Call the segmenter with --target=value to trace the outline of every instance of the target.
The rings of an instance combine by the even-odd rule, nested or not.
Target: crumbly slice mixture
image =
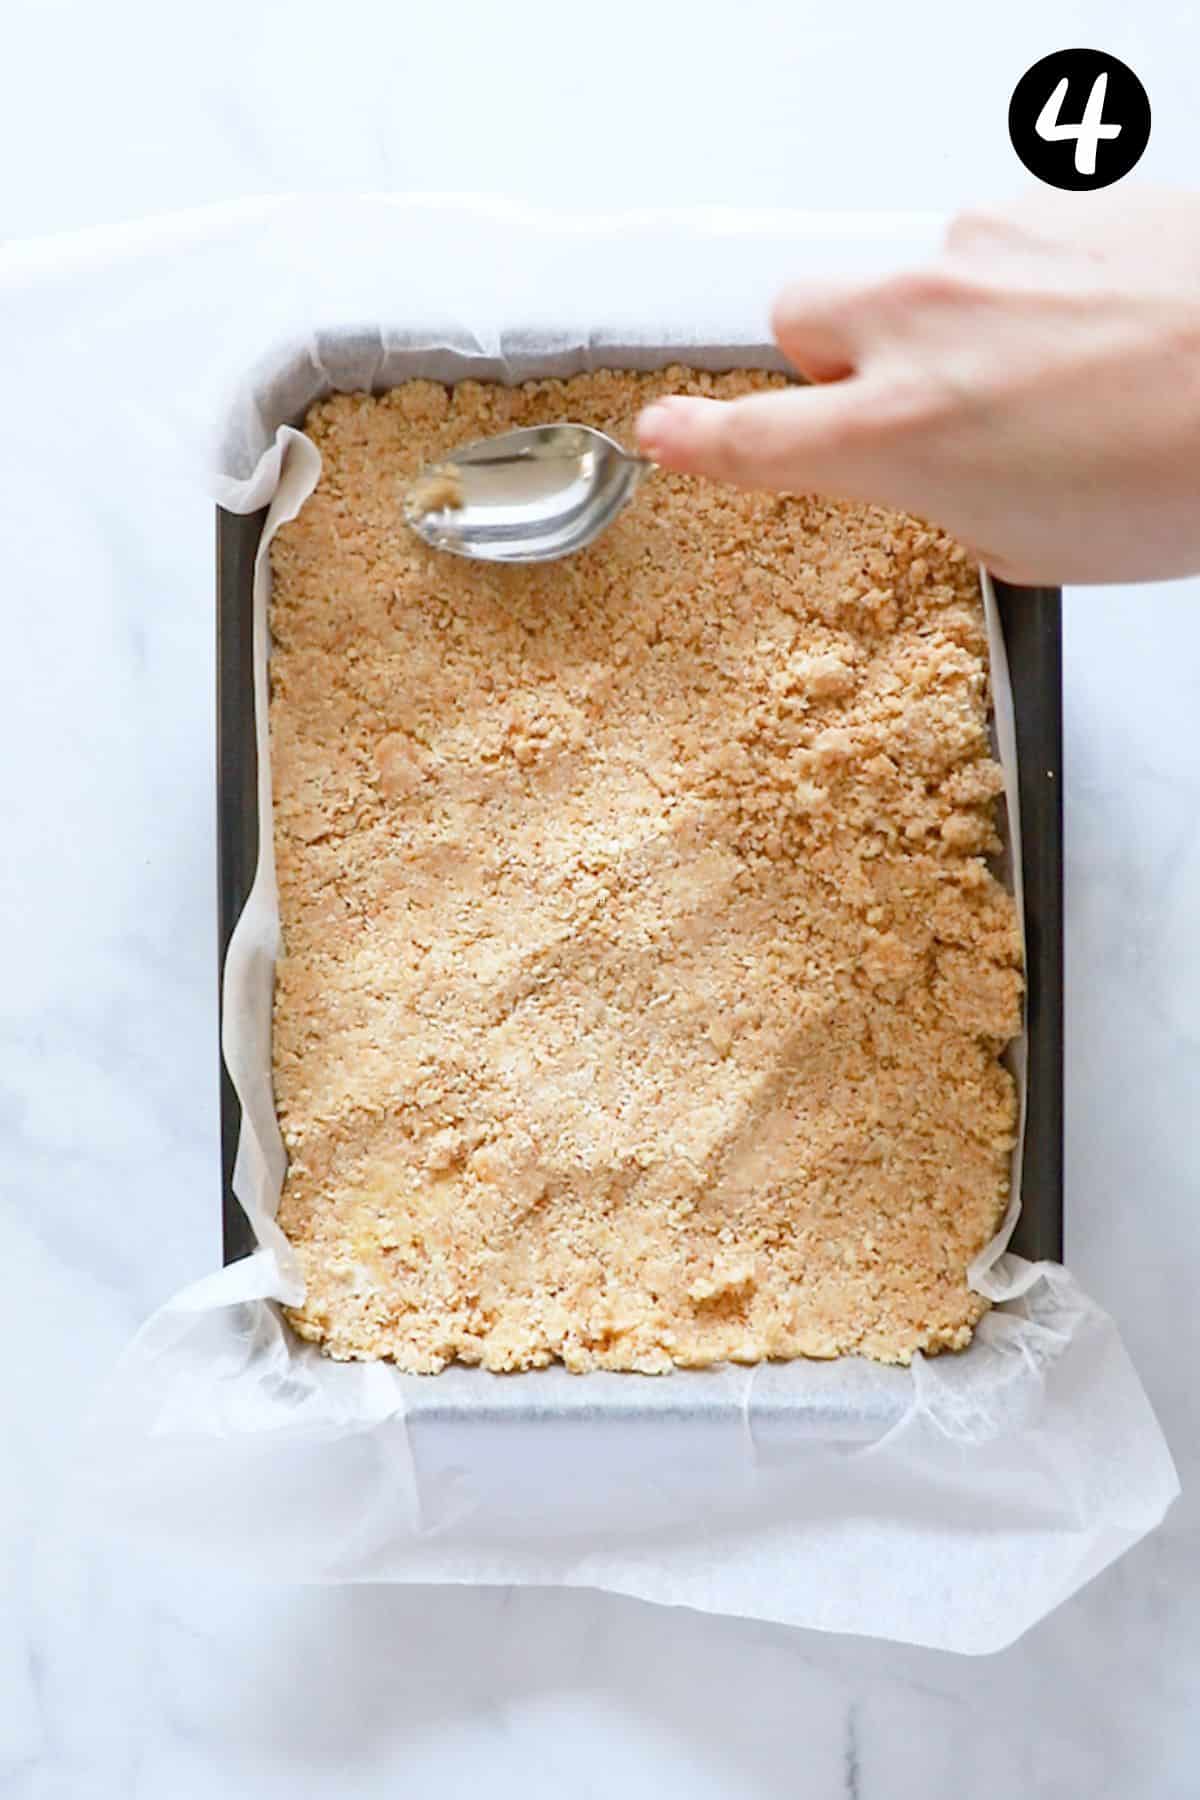
[[[284,949],[275,990],[275,1087],[290,1164],[279,1219],[302,1264],[308,1295],[291,1322],[337,1358],[391,1358],[408,1371],[437,1371],[453,1359],[501,1371],[546,1364],[642,1371],[856,1351],[888,1362],[967,1343],[983,1306],[965,1272],[1005,1210],[1016,1107],[999,1051],[1019,1026],[1020,944],[1013,901],[989,870],[1001,776],[989,753],[986,648],[977,577],[962,550],[932,527],[874,507],[742,493],[659,472],[595,547],[564,562],[520,568],[472,564],[427,549],[403,523],[402,499],[421,467],[451,459],[455,445],[508,427],[579,419],[628,441],[640,406],[671,390],[732,396],[773,384],[772,376],[604,372],[519,387],[411,382],[381,397],[339,396],[315,406],[306,425],[324,460],[317,492],[273,544],[272,766]]]
[[[431,512],[460,509],[464,502],[464,490],[461,472],[454,464],[445,464],[431,469],[421,474],[404,497],[404,515],[411,522],[416,522]]]

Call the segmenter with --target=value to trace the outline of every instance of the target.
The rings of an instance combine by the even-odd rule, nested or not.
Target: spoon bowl
[[[520,429],[455,448],[448,459],[424,471],[409,490],[404,505],[405,520],[429,546],[461,556],[495,562],[524,563],[547,561],[570,555],[590,544],[626,506],[653,465],[648,459],[629,453],[604,433],[583,425],[564,423]]]

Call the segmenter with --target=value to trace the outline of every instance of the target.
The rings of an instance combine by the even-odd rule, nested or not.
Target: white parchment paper
[[[253,1257],[190,1288],[150,1319],[125,1356],[96,1427],[89,1494],[139,1542],[184,1541],[225,1568],[291,1580],[395,1580],[591,1584],[655,1600],[974,1652],[1002,1647],[1155,1525],[1178,1490],[1172,1460],[1112,1323],[1057,1265],[1029,1265],[1003,1250],[1016,1212],[971,1273],[995,1302],[968,1352],[887,1370],[853,1359],[642,1377],[550,1371],[499,1377],[460,1368],[422,1379],[383,1365],[337,1365],[292,1337],[277,1308],[301,1293],[293,1260],[272,1219],[284,1168],[270,1087],[270,995],[278,926],[270,831],[227,961],[224,1054],[245,1111],[235,1182],[262,1246]],[[598,366],[619,341],[678,345],[761,343],[768,293],[786,275],[860,272],[907,260],[937,238],[937,221],[693,215],[562,222],[491,204],[283,202],[205,222],[190,246],[193,281],[230,328],[242,371],[223,430],[211,491],[235,511],[272,505],[256,583],[255,674],[260,726],[260,814],[271,816],[265,731],[267,540],[312,489],[319,461],[307,439],[277,425],[329,387],[385,386],[418,350],[428,374],[459,372],[465,354],[483,375],[519,376],[530,355]],[[201,408],[186,382],[191,408],[146,405],[166,444],[194,453]],[[1002,646],[990,607],[999,746],[1016,802]],[[236,271],[254,299],[242,310],[216,284]],[[207,366],[238,376],[228,338]],[[354,333],[313,330],[363,320]]]

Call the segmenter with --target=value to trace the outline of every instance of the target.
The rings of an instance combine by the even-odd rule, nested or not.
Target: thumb
[[[863,499],[876,443],[872,429],[871,384],[859,377],[817,386],[796,386],[728,401],[681,396],[666,397],[647,408],[636,422],[639,449],[665,469],[708,477],[743,487],[802,492],[822,492]]]

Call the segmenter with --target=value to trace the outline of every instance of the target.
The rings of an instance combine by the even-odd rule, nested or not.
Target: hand
[[[649,407],[638,422],[639,444],[665,468],[767,489],[822,493],[893,506],[939,523],[1003,578],[1027,584],[1156,579],[1200,570],[1200,195],[1146,193],[1124,196],[1039,194],[1003,210],[964,214],[950,225],[943,251],[930,266],[864,286],[791,286],[773,308],[772,327],[782,351],[811,384],[726,402],[674,396]]]

